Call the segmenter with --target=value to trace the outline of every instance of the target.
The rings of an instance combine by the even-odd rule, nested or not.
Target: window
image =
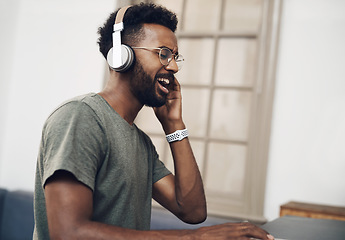
[[[182,86],[183,101],[183,115],[190,134],[189,138],[203,178],[207,197],[209,214],[263,221],[263,210],[270,127],[274,85],[276,52],[280,10],[281,6],[281,1],[263,0],[162,0],[154,2],[163,5],[177,13],[179,18],[179,26],[176,34],[179,42],[179,51],[185,58],[185,64],[182,70],[176,75]],[[169,169],[173,171],[173,164],[169,148],[160,124],[153,114],[153,110],[145,107],[140,113],[135,123],[150,136],[155,144],[161,158]]]

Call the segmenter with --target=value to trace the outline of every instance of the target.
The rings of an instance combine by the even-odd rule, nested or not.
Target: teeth
[[[169,80],[164,78],[159,78],[158,81],[163,82],[168,85],[169,84]]]

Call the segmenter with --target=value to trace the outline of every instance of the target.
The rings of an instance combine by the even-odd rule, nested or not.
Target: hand
[[[233,240],[248,239],[255,239],[272,240],[275,238],[269,234],[264,230],[248,222],[241,223],[229,223],[207,227],[203,227],[196,230],[196,235],[201,237],[199,239],[206,239],[210,240],[215,239],[229,239]]]
[[[169,88],[169,92],[167,96],[167,99],[166,104],[161,107],[157,107],[153,108],[156,116],[161,123],[166,133],[167,134],[172,132],[181,128],[182,126],[177,126],[177,124],[181,125],[182,124],[183,126],[182,118],[182,100],[180,84],[176,78],[174,78],[174,81],[170,84]]]

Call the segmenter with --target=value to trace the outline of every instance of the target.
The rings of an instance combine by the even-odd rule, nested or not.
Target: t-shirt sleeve
[[[166,168],[166,167],[163,162],[159,159],[159,157],[158,153],[157,153],[155,148],[153,149],[154,151],[153,168],[153,184],[161,179],[166,176],[170,174],[172,173]]]
[[[155,166],[153,176],[153,183],[157,182],[158,181],[164,177],[172,173],[165,167],[164,163],[157,159],[154,164]]]
[[[150,137],[145,133],[139,129],[138,129],[141,133],[145,142],[149,152],[150,152],[150,155],[152,167],[152,184],[153,184],[171,173],[160,159],[156,149]]]
[[[102,127],[102,123],[93,110],[86,104],[79,101],[67,103],[56,110],[48,119],[45,125],[43,133],[43,163],[44,169],[42,185],[45,186],[46,180],[58,170],[64,170],[73,174],[78,180],[86,185],[93,191],[98,167],[104,157],[106,145],[106,136]]]

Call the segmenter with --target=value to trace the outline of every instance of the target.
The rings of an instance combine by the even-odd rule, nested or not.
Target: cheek
[[[149,76],[153,79],[154,79],[157,73],[157,68],[155,68],[153,62],[152,64],[152,59],[146,58],[137,58],[136,64],[140,70],[140,71],[145,73],[145,75]]]
[[[156,75],[156,74],[160,72],[164,67],[161,63],[159,59],[158,55],[152,54],[144,54],[146,55],[141,54],[137,56],[137,60],[142,67],[148,75],[149,74],[153,79]]]

